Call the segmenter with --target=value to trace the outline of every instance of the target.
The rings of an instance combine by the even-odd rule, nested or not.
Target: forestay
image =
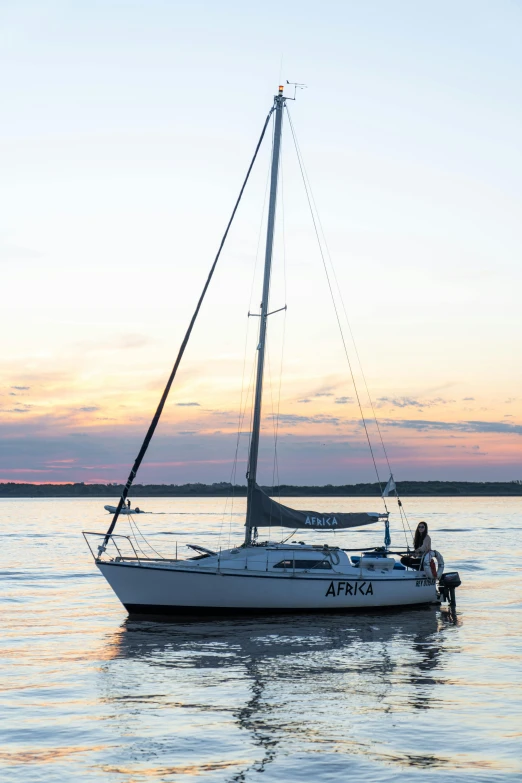
[[[339,530],[371,524],[387,518],[387,514],[377,513],[367,513],[355,512],[351,513],[331,512],[321,512],[306,510],[298,510],[282,505],[271,498],[256,484],[252,497],[252,527],[280,526],[293,529],[330,529]]]

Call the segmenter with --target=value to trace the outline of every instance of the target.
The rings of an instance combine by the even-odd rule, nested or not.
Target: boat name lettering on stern
[[[361,582],[339,581],[335,583],[332,581],[329,586],[325,595],[325,597],[331,596],[348,595],[373,595],[373,586],[372,582]]]
[[[436,584],[436,580],[435,579],[427,578],[423,578],[421,579],[417,579],[416,582],[416,587],[425,586],[431,586]]]

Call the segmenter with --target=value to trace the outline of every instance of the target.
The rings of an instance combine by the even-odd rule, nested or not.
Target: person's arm
[[[429,535],[426,535],[426,536],[420,547],[416,549],[414,554],[420,556],[426,553],[431,550],[431,539]]]

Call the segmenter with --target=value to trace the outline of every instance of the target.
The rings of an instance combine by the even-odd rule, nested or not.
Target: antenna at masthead
[[[286,84],[290,86],[294,86],[294,94],[293,98],[289,98],[289,100],[296,100],[296,95],[297,89],[306,89],[307,87],[308,86],[302,83],[290,82],[291,81],[286,80]]]

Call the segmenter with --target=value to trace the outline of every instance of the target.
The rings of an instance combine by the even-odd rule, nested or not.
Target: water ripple
[[[17,534],[4,536],[0,651],[3,667],[0,710],[3,738],[0,754],[0,779],[26,783],[180,781],[198,776],[210,781],[249,783],[259,780],[289,783],[358,780],[376,783],[431,781],[438,783],[512,783],[522,780],[520,727],[522,639],[520,587],[522,516],[517,499],[415,499],[408,501],[410,517],[430,521],[435,546],[444,553],[448,570],[460,570],[464,578],[458,593],[458,617],[455,625],[445,609],[425,608],[367,615],[299,616],[159,622],[130,620],[94,567],[80,534],[80,518],[87,529],[103,528],[106,521],[96,501],[76,500],[72,516],[71,503],[25,500],[1,503],[6,529],[18,526]],[[182,532],[163,531],[165,520],[151,513],[139,523],[165,555],[173,552],[176,540],[219,540],[226,547],[229,533],[221,533],[220,499],[147,499],[147,508],[183,516]],[[349,532],[345,546],[365,546],[372,531]],[[364,507],[365,499],[345,499],[350,508]],[[237,525],[231,543],[241,540],[241,525]],[[393,535],[402,546],[400,530]]]

